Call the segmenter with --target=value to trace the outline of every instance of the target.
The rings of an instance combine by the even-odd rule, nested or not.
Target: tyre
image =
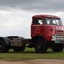
[[[62,44],[57,44],[53,43],[52,46],[53,53],[54,52],[61,52],[63,49],[63,44],[61,43]]]
[[[36,37],[34,44],[35,42],[35,49],[36,53],[46,53],[47,51],[47,45],[45,41],[44,42],[43,38],[39,37],[37,39]]]
[[[26,46],[21,46],[23,47],[15,47],[13,48],[14,52],[23,52],[24,51]]]
[[[9,49],[5,42],[2,40],[0,40],[0,53],[4,53],[9,51]]]

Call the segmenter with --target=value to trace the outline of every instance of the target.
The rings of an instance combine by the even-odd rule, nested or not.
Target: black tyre
[[[9,50],[8,46],[6,44],[3,40],[0,40],[0,54],[1,52],[4,53],[9,51]]]
[[[15,47],[13,48],[14,52],[23,52],[24,51],[26,46],[21,46],[23,47]]]
[[[46,53],[47,51],[47,45],[45,41],[44,42],[43,38],[39,37],[37,38],[36,38],[34,42],[35,42],[35,51],[38,53]]]
[[[53,43],[52,46],[53,53],[54,52],[61,52],[63,49],[63,44],[57,44]]]

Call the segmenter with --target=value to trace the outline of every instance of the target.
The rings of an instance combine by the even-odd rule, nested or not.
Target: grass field
[[[15,61],[25,60],[34,59],[64,59],[64,51],[56,53],[53,53],[52,50],[48,50],[48,52],[46,53],[38,54],[40,53],[35,53],[34,49],[32,49],[26,48],[24,52],[22,53],[15,53],[13,52],[15,51],[11,50],[7,53],[0,53],[0,60],[4,60]]]

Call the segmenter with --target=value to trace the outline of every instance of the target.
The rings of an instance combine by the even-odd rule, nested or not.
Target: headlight
[[[56,38],[54,34],[52,37],[52,41],[56,40]]]

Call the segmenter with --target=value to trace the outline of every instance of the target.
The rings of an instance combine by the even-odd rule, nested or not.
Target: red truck
[[[31,32],[31,39],[26,39],[22,37],[14,36],[0,37],[0,52],[8,52],[10,48],[11,49],[12,49],[16,52],[21,52],[25,50],[25,47],[34,48],[37,53],[43,53],[47,52],[47,49],[50,48],[54,51],[52,52],[61,52],[63,50],[64,36],[64,27],[61,20],[58,16],[50,15],[35,15],[32,17]]]

